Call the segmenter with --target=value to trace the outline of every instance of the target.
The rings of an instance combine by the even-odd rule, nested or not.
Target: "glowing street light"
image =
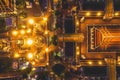
[[[92,61],[88,61],[88,64],[91,65],[93,64]]]
[[[15,53],[14,56],[14,58],[19,58],[21,56],[17,53]]]
[[[43,17],[43,19],[46,23],[47,19],[48,21],[47,17]]]
[[[32,45],[33,44],[33,40],[32,39],[28,39],[27,42],[28,45]]]
[[[103,64],[102,61],[99,61],[98,64],[101,65]]]
[[[45,34],[48,34],[48,31],[46,29]]]
[[[102,14],[99,12],[98,11],[97,16],[100,16]]]
[[[87,11],[86,16],[90,16],[90,12],[88,12]]]
[[[27,54],[28,59],[32,59],[33,58],[33,54],[32,53],[28,53],[28,56]]]
[[[31,18],[29,21],[30,24],[33,24],[34,22],[33,18],[32,20]]]
[[[35,71],[36,69],[37,68],[32,68],[32,71]]]
[[[46,48],[45,51],[48,52],[49,50],[50,49]]]
[[[26,65],[29,65],[29,62],[26,62]]]
[[[29,29],[31,28],[27,29],[27,33],[31,33],[31,29]]]
[[[76,21],[76,26],[79,26],[79,21]]]
[[[80,52],[78,51],[77,50],[76,55],[80,55]]]
[[[22,30],[20,32],[22,35],[26,33],[24,32],[26,31]]]
[[[120,62],[118,62],[118,65],[120,65]]]
[[[120,14],[117,12],[113,15],[118,16]]]
[[[26,28],[26,26],[24,25],[20,26],[23,28]]]
[[[18,33],[18,31],[14,30],[13,32],[12,30],[12,35],[16,36]]]
[[[25,70],[27,67],[26,68],[25,66],[21,68],[21,70]]]
[[[49,62],[47,62],[46,65],[49,65]]]
[[[35,62],[33,60],[32,65],[35,65]]]

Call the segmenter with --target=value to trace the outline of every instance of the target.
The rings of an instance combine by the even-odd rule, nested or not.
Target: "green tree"
[[[19,9],[24,9],[26,5],[25,0],[16,0],[16,8]]]
[[[33,68],[29,67],[25,69],[20,71],[23,77],[23,78],[27,78],[29,73],[30,73],[32,69]]]
[[[0,18],[0,33],[5,32],[7,30],[6,27],[6,23],[5,18]]]
[[[65,66],[63,64],[59,63],[57,64],[55,64],[52,68],[53,71],[56,75],[61,76],[63,75],[61,74],[63,74],[65,70]]]
[[[12,59],[8,57],[0,57],[0,73],[4,72],[13,71],[12,66],[13,59]]]

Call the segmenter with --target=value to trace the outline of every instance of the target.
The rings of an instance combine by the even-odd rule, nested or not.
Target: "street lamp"
[[[24,25],[20,26],[23,28],[26,28],[26,26]]]
[[[28,59],[32,59],[33,58],[33,54],[32,53],[28,53],[28,56],[27,54]]]
[[[91,65],[94,63],[92,61],[88,61],[88,64]]]
[[[98,64],[101,65],[103,64],[102,61],[98,61]]]
[[[15,29],[13,32],[12,30],[12,35],[16,36],[18,33],[17,29],[16,31]]]
[[[118,16],[120,14],[117,12],[113,15]]]
[[[79,26],[79,21],[76,21],[76,26]]]
[[[29,33],[31,33],[31,29],[29,27],[26,32]]]
[[[28,45],[32,45],[33,44],[33,40],[32,39],[28,39],[27,42]]]
[[[22,29],[20,32],[22,35],[25,34],[25,31]]]
[[[99,12],[98,11],[97,16],[100,16],[102,14]]]
[[[46,48],[45,51],[48,52],[49,50],[50,49]]]
[[[87,11],[86,16],[90,16],[91,14],[92,13],[88,12]]]
[[[33,60],[32,65],[35,65],[35,62]]]
[[[17,53],[15,53],[14,56],[14,58],[19,58],[21,56]]]
[[[45,32],[46,36],[48,33],[47,29]]]
[[[49,19],[47,17],[43,17],[43,21],[47,22],[46,21]]]
[[[29,19],[29,24],[33,24],[34,22],[34,20],[33,19]]]

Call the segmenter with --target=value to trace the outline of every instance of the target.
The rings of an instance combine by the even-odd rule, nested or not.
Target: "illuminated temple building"
[[[12,66],[13,69],[18,70],[23,69],[23,63],[30,63],[33,67],[43,69],[43,67],[49,71],[50,73],[51,80],[57,75],[59,77],[55,79],[58,80],[59,78],[62,80],[69,80],[73,78],[76,80],[118,80],[120,79],[120,0],[0,0],[0,53],[1,63],[2,63],[2,58],[7,57],[13,59]],[[0,63],[0,70],[4,69],[1,66],[2,64]]]

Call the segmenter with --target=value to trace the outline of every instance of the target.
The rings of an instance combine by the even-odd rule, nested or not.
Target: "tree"
[[[59,63],[57,64],[55,64],[52,68],[53,71],[56,75],[61,76],[62,74],[65,70],[65,66],[63,64]]]
[[[16,0],[16,3],[17,9],[24,9],[25,7],[25,3],[26,5],[25,0]]]
[[[55,45],[56,47],[57,43],[57,36],[55,34],[51,39],[51,43]]]
[[[23,75],[23,78],[27,78],[29,73],[30,73],[32,69],[33,68],[29,67],[23,70],[21,70],[21,74]]]
[[[0,33],[5,32],[7,30],[6,27],[6,23],[5,18],[0,18]]]
[[[47,79],[48,77],[49,72],[47,71],[42,71],[37,73],[38,75],[37,80],[49,80]]]
[[[53,53],[55,60],[62,61],[62,56],[60,51],[56,51]]]
[[[13,69],[12,68],[12,64],[13,60],[8,57],[0,57],[0,73],[5,72],[12,71]]]
[[[25,11],[26,5],[25,0],[16,0],[16,7],[18,10],[18,14],[20,18],[26,18],[27,16],[27,12]]]
[[[26,18],[27,16],[27,12],[25,12],[24,10],[20,12],[19,15],[20,18]]]

